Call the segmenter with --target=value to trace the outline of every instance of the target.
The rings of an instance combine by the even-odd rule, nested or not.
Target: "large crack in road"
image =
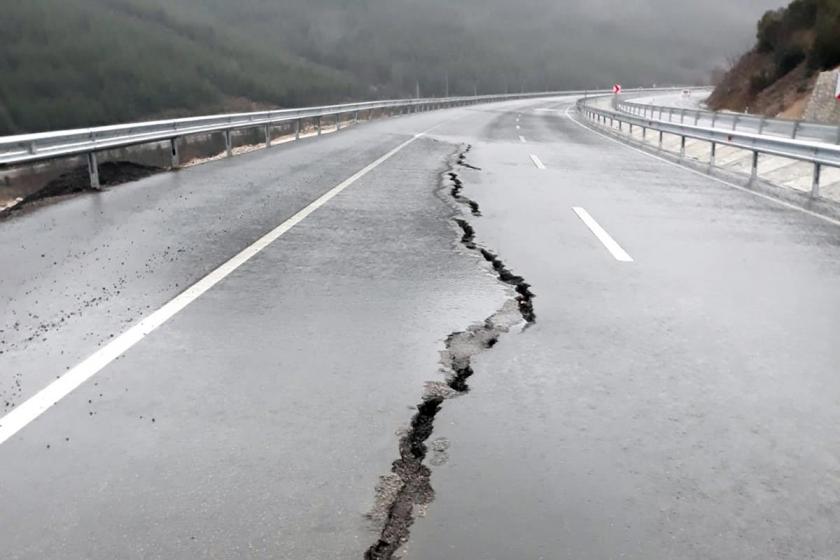
[[[382,524],[379,538],[365,553],[365,560],[390,560],[408,540],[411,526],[416,518],[434,498],[434,491],[430,483],[431,471],[424,463],[428,450],[427,442],[434,430],[434,420],[447,399],[467,393],[469,389],[467,381],[473,374],[472,357],[494,346],[501,336],[517,325],[524,323],[526,327],[536,321],[533,303],[534,295],[528,283],[521,277],[513,273],[497,255],[477,242],[475,230],[456,208],[451,218],[461,231],[460,243],[469,250],[475,252],[488,262],[500,281],[513,289],[513,295],[493,315],[465,330],[452,333],[446,339],[440,362],[446,377],[444,382],[428,382],[416,412],[399,441],[399,458],[394,462],[390,473],[382,477],[377,487],[375,504],[368,517]],[[473,216],[481,216],[478,203],[462,195],[463,182],[456,170],[458,166],[479,170],[465,161],[471,146],[466,146],[450,158],[449,167],[442,175],[438,194],[445,202],[466,205]],[[448,191],[449,198],[440,195]]]

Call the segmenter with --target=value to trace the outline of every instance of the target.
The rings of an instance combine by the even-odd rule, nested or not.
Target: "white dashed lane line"
[[[624,262],[633,262],[632,258],[610,235],[586,210],[580,207],[573,207],[573,210],[583,222],[610,252],[617,261]]]
[[[537,155],[533,154],[529,154],[532,161],[537,168],[542,170],[546,169],[546,167],[542,162]]]

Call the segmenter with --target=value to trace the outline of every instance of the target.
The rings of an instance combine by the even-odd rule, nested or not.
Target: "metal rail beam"
[[[662,137],[665,133],[680,137],[680,157],[684,157],[686,138],[709,142],[711,146],[711,164],[714,165],[718,144],[741,149],[751,152],[751,180],[757,179],[759,156],[763,154],[808,162],[814,165],[811,195],[815,197],[819,196],[821,168],[825,166],[840,167],[840,145],[808,139],[779,136],[697,125],[638,116],[629,110],[611,110],[593,106],[591,99],[581,99],[577,104],[578,113],[598,123],[607,119],[619,122],[618,132],[622,130],[622,123],[659,131],[659,148],[662,149]]]

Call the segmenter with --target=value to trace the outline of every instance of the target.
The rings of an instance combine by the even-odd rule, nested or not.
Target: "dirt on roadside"
[[[28,206],[35,202],[77,193],[92,191],[87,166],[79,166],[68,171],[51,180],[41,188],[19,199],[18,203],[0,211],[0,217]],[[115,186],[123,183],[135,181],[166,170],[162,168],[123,161],[104,162],[99,165],[99,175],[101,187]]]

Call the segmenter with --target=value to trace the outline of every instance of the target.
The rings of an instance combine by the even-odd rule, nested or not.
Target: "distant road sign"
[[[613,87],[613,93],[616,94],[620,94],[622,91],[622,86],[619,84],[615,84]]]

